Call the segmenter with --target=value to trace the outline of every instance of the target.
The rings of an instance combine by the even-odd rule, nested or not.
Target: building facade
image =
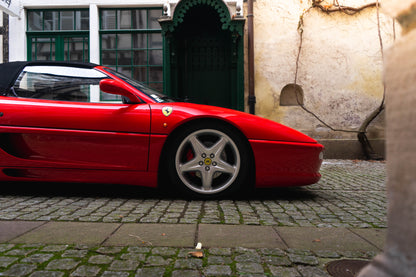
[[[364,133],[377,153],[384,154],[384,114],[383,110],[384,88],[382,78],[382,49],[392,43],[398,30],[393,20],[381,13],[379,0],[293,0],[121,0],[116,2],[108,0],[85,1],[49,0],[20,0],[20,17],[9,17],[9,60],[46,60],[83,61],[106,65],[147,84],[176,98],[204,104],[217,105],[247,111],[249,107],[249,68],[248,38],[253,36],[254,52],[254,90],[256,114],[295,128],[317,139],[326,146],[328,157],[362,157],[362,150],[357,138],[359,132]],[[249,33],[248,20],[253,15],[254,21],[254,33]],[[253,14],[248,14],[249,3],[253,3]],[[113,99],[98,99],[103,102]]]

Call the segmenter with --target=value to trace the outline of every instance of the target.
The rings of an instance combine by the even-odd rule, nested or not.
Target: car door
[[[99,90],[99,81],[108,77],[103,73],[93,68],[83,68],[63,66],[37,66],[33,65],[25,68],[17,79],[12,89],[13,95],[5,96],[0,96],[0,167],[58,168],[86,170],[96,169],[103,170],[126,170],[143,171],[147,170],[150,129],[150,112],[149,107],[146,103],[132,104],[124,104],[120,101],[108,103],[94,102],[109,96]]]

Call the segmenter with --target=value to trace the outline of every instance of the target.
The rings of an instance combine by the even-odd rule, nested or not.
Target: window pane
[[[41,11],[29,11],[28,14],[28,31],[39,31],[43,29],[42,22],[43,24],[43,12]]]
[[[117,49],[131,49],[132,46],[131,41],[131,34],[120,34],[118,35],[117,36]]]
[[[134,62],[133,60],[134,65],[147,65],[147,51],[145,50],[135,50],[134,52],[133,50]]]
[[[131,11],[129,10],[119,10],[118,13],[118,29],[131,29]]]
[[[120,69],[119,67],[117,71],[129,77],[131,77],[131,67],[121,67]]]
[[[101,36],[101,43],[102,49],[106,50],[107,49],[116,49],[116,35],[114,34],[105,34]]]
[[[102,51],[102,61],[103,65],[107,65],[108,66],[113,65],[117,65],[116,58],[116,52],[114,51]]]
[[[154,89],[160,92],[163,92],[163,83],[150,83],[147,85]]]
[[[149,11],[149,24],[148,28],[151,29],[161,29],[161,27],[158,21],[159,17],[162,15],[161,10],[157,10],[154,9],[150,10]]]
[[[61,26],[61,30],[74,30],[74,12],[72,11],[62,11],[60,15]]]
[[[163,81],[163,67],[150,67],[149,70],[149,82]]]
[[[55,39],[53,38],[33,38],[32,41],[32,56],[33,54],[32,60],[55,60]]]
[[[52,31],[53,30],[59,30],[59,12],[55,11],[45,11],[44,14],[44,30]]]
[[[118,57],[118,61],[117,64],[120,65],[131,65],[131,51],[129,50],[127,51],[118,51],[117,53]]]
[[[138,49],[146,49],[147,47],[147,42],[146,37],[147,39],[147,34],[132,34],[133,40],[133,48]]]
[[[88,57],[88,39],[80,37],[74,37],[72,38],[65,38],[64,41],[64,60],[69,61],[73,61],[86,62],[89,60]]]
[[[89,11],[87,10],[83,10],[85,11],[76,11],[76,30],[89,30]]]
[[[116,11],[114,10],[103,10],[101,13],[101,29],[105,30],[108,29],[116,29]]]
[[[138,10],[134,10],[132,14],[132,22],[133,24],[132,29],[147,29],[147,11],[142,9]]]
[[[162,65],[163,63],[163,54],[162,50],[149,50],[149,65]]]
[[[133,79],[134,79],[141,82],[147,82],[147,72],[146,67],[136,67],[134,68],[133,77],[132,75]]]
[[[159,33],[153,33],[148,35],[149,37],[149,48],[155,48],[162,49],[163,47],[163,39],[161,34]]]

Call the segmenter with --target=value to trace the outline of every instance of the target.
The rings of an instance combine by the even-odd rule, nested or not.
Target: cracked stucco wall
[[[297,82],[303,89],[305,106],[333,128],[351,130],[357,130],[368,115],[380,106],[383,96],[382,70],[383,66],[378,30],[377,7],[369,7],[354,15],[349,15],[339,12],[327,14],[314,7],[303,15],[303,41],[299,62]],[[300,17],[311,5],[313,1],[301,0],[291,1],[281,0],[258,0],[254,2],[255,80],[257,102],[255,114],[280,122],[310,135],[318,139],[356,139],[356,134],[344,132],[333,132],[312,116],[297,106],[280,106],[279,100],[282,88],[295,80],[296,64],[300,39],[298,27]],[[400,33],[398,24],[380,11],[380,32],[384,48],[388,48],[394,41],[394,36]],[[370,126],[368,133],[369,138],[384,138],[384,112]],[[338,0],[339,5],[357,7],[376,2],[363,0]],[[329,0],[321,3],[331,5],[337,1]]]

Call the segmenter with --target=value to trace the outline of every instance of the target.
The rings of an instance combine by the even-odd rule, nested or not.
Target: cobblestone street
[[[206,201],[196,201],[160,196],[158,191],[140,188],[93,185],[85,192],[86,186],[56,184],[37,188],[35,184],[10,184],[0,192],[0,221],[69,222],[191,224],[240,225],[282,227],[350,228],[381,229],[387,228],[386,215],[385,162],[326,160],[321,169],[323,177],[319,183],[308,187],[259,190],[248,196],[239,196],[234,199],[226,199]],[[189,249],[148,245],[119,247],[83,245],[0,243],[0,276],[222,276],[328,276],[323,267],[328,261],[343,258],[354,258],[371,259],[378,251],[313,251],[309,249],[247,248],[213,248],[203,249],[204,258],[189,258]]]

